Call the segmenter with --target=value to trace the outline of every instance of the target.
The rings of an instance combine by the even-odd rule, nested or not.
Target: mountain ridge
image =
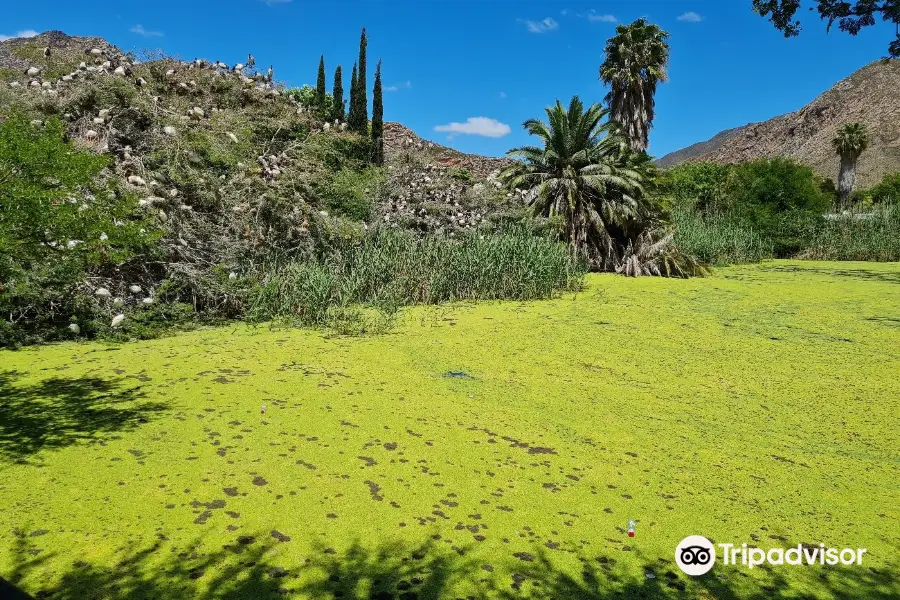
[[[707,161],[728,164],[778,156],[791,158],[811,167],[824,178],[836,179],[840,160],[832,149],[831,140],[839,127],[847,123],[859,122],[869,126],[870,145],[860,158],[857,175],[858,186],[867,187],[879,182],[887,174],[900,170],[900,104],[896,90],[900,89],[900,61],[879,60],[868,64],[837,83],[808,104],[796,111],[767,120],[725,130],[707,140],[668,154],[655,161],[661,167],[670,167],[685,162]]]

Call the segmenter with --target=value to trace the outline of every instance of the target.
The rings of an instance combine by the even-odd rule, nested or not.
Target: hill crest
[[[835,179],[839,169],[839,161],[830,142],[839,127],[847,123],[859,122],[869,126],[870,145],[860,158],[857,175],[859,186],[867,187],[879,182],[886,174],[900,170],[900,102],[897,91],[900,87],[900,61],[879,60],[869,64],[837,83],[810,103],[797,111],[719,133],[711,139],[663,156],[656,163],[667,168],[686,161],[708,161],[726,164],[779,156],[791,158],[811,167],[824,177]]]

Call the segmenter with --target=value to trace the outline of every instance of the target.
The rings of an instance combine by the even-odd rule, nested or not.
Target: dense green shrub
[[[781,157],[737,165],[730,171],[726,188],[728,202],[726,210],[737,220],[756,230],[771,242],[775,257],[791,257],[805,249],[805,242],[823,214],[828,211],[833,203],[833,198],[823,191],[822,180],[810,168]]]
[[[96,183],[108,159],[77,150],[64,140],[65,125],[53,117],[42,125],[32,125],[23,115],[15,115],[0,124],[0,312],[4,324],[0,328],[0,346],[16,345],[40,339],[56,339],[73,321],[88,331],[94,305],[79,288],[89,274],[116,269],[134,257],[147,252],[155,238],[151,225],[137,216],[135,199]]]
[[[796,211],[824,214],[830,208],[834,200],[823,189],[822,180],[812,169],[785,158],[773,158],[749,162],[734,166],[729,171],[726,187],[727,201],[727,208],[746,214],[763,222],[774,215]]]
[[[670,198],[674,208],[688,208],[702,211],[721,210],[725,204],[726,192],[726,184],[730,166],[706,162],[686,162],[662,172],[659,179],[658,188],[661,194]]]
[[[873,203],[880,203],[900,205],[900,172],[886,175],[881,182],[870,188],[864,192],[866,196],[870,198]]]
[[[825,181],[816,175],[811,169],[784,158],[772,158],[730,166],[701,163],[680,165],[666,172],[660,186],[660,193],[665,194],[678,214],[679,240],[698,253],[698,257],[717,263],[757,260],[770,254],[777,257],[791,257],[803,251],[819,225],[823,214],[829,210],[834,200]]]
[[[359,221],[368,221],[371,215],[375,198],[379,197],[385,179],[383,170],[377,167],[370,167],[360,170],[345,167],[333,174],[329,173],[316,187],[317,194],[329,212]]]
[[[320,112],[322,116],[327,117],[326,112],[320,107],[317,95],[317,89],[305,83],[302,87],[289,89],[286,93],[297,101],[302,105],[309,108],[315,109]],[[322,106],[327,107],[333,106],[334,102],[332,94],[326,92],[324,95],[324,101]]]
[[[414,304],[434,304],[456,300],[513,299],[524,300],[550,297],[559,291],[578,289],[587,267],[572,258],[564,246],[518,228],[500,234],[483,236],[475,234],[455,238],[447,236],[416,236],[404,231],[386,230],[370,233],[361,241],[339,247],[316,260],[291,262],[265,275],[251,303],[248,316],[253,320],[288,319],[307,325],[323,327],[348,316],[348,310],[357,310],[360,306],[373,308],[387,315],[394,314],[399,307]]]
[[[453,168],[450,173],[453,178],[460,181],[467,182],[472,181],[472,174],[468,169],[464,168]]]

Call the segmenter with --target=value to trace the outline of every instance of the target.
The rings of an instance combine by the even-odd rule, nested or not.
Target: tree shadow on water
[[[296,566],[280,567],[287,545],[259,542],[268,536],[243,536],[211,553],[205,550],[201,539],[177,548],[162,540],[141,549],[124,549],[115,559],[94,565],[74,559],[56,582],[28,590],[35,599],[198,600],[265,600],[287,598],[354,600],[520,599],[597,600],[612,598],[638,598],[655,599],[700,598],[723,600],[748,600],[816,598],[885,600],[899,597],[894,565],[879,571],[864,567],[832,568],[802,567],[764,569],[751,579],[742,569],[716,566],[709,574],[691,579],[680,572],[671,559],[646,560],[637,554],[626,563],[607,556],[577,556],[581,569],[559,568],[544,550],[535,548],[527,561],[490,556],[491,566],[468,558],[469,548],[444,548],[430,541],[417,545],[389,541],[370,546],[357,542],[340,551],[321,545],[306,552],[307,558],[287,554]],[[29,553],[32,542],[22,536],[13,552],[18,562],[11,573],[5,573],[12,583],[45,581],[41,569],[51,567],[59,574],[59,557]]]
[[[371,549],[356,542],[339,554],[331,549],[320,546],[313,553],[314,557],[306,561],[306,567],[319,574],[296,590],[301,596],[317,600],[332,599],[356,600],[364,598],[374,600],[437,600],[445,597],[454,580],[473,570],[474,564],[463,557],[464,549],[457,549],[458,553],[440,552],[431,541],[413,547],[397,542],[388,542]]]
[[[681,573],[673,559],[645,560],[637,556],[641,565],[638,576],[633,569],[621,569],[612,556],[579,557],[582,567],[580,574],[557,569],[542,549],[534,561],[514,571],[512,585],[499,591],[499,597],[508,600],[526,597],[531,598],[596,600],[642,598],[650,599],[699,598],[722,600],[806,599],[827,598],[838,600],[886,600],[900,597],[900,583],[896,581],[897,565],[882,569],[861,566],[847,567],[801,566],[765,566],[756,569],[757,575],[751,578],[743,568],[717,565],[708,573],[699,577],[689,577]]]
[[[339,553],[324,546],[315,547],[299,567],[285,568],[279,564],[281,554],[273,552],[280,544],[258,542],[267,539],[264,535],[242,536],[218,550],[207,552],[199,538],[184,547],[174,547],[161,540],[142,548],[125,548],[113,559],[97,564],[33,552],[33,542],[23,535],[18,539],[13,553],[17,561],[12,571],[4,574],[10,580],[0,589],[1,599],[70,600],[269,600],[299,597],[312,599],[433,600],[446,597],[447,584],[455,569],[463,570],[464,560],[451,560],[447,554],[433,553],[429,545],[409,546],[398,543],[387,543],[370,550],[357,543]],[[46,583],[45,569],[60,573],[59,562],[69,560],[69,565],[54,583]]]
[[[27,385],[16,384],[19,374],[14,371],[0,372],[0,463],[7,461],[25,463],[41,451],[62,448],[78,442],[98,439],[98,435],[132,429],[148,421],[152,415],[166,409],[166,404],[155,402],[140,402],[146,397],[139,387],[123,388],[120,380],[110,380],[94,377],[70,378],[54,378]]]

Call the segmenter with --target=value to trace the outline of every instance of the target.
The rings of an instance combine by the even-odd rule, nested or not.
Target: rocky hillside
[[[123,201],[130,202],[159,235],[158,260],[93,274],[87,296],[100,285],[114,297],[129,298],[130,287],[156,291],[163,281],[170,295],[227,316],[240,308],[232,303],[231,287],[241,283],[241,273],[265,262],[313,255],[345,240],[359,239],[375,226],[430,232],[490,231],[508,219],[520,217],[524,211],[520,196],[503,191],[496,177],[508,161],[465,155],[421,139],[400,124],[386,123],[386,166],[373,167],[369,140],[350,132],[340,123],[323,121],[304,101],[300,90],[288,89],[270,74],[242,64],[227,64],[213,58],[185,61],[163,56],[134,57],[99,38],[72,37],[60,32],[48,32],[32,38],[0,41],[0,120],[22,114],[32,127],[44,128],[51,119],[63,120],[68,140],[77,148],[105,156],[110,160],[101,177]]]
[[[513,161],[467,154],[422,139],[400,123],[385,123],[385,151],[387,167],[388,191],[378,208],[379,219],[384,223],[424,231],[470,229],[488,221],[517,215],[521,208],[520,198],[512,193],[502,191],[497,175]]]
[[[835,179],[838,171],[839,161],[830,144],[836,130],[845,123],[860,122],[868,126],[871,139],[870,147],[861,157],[858,170],[858,186],[867,187],[880,181],[885,174],[900,171],[900,61],[895,60],[873,62],[837,84],[802,109],[764,122],[751,124],[721,133],[710,140],[664,156],[657,162],[662,166],[672,166],[681,162],[702,160],[723,163],[732,163],[777,156],[792,158],[815,169],[822,176]]]
[[[352,172],[365,166],[348,158],[347,151],[356,143],[342,125],[319,122],[291,91],[249,67],[202,59],[188,62],[157,56],[141,61],[99,38],[73,37],[54,30],[35,37],[0,42],[0,113],[14,109],[25,110],[39,122],[44,116],[59,116],[68,121],[70,136],[79,145],[114,158],[113,171],[134,193],[144,196],[142,205],[170,218],[187,209],[219,219],[222,214],[255,214],[260,199],[278,197],[268,205],[292,203],[290,230],[258,231],[246,234],[262,245],[270,235],[287,236],[295,248],[318,221],[346,216],[364,226],[364,220],[428,231],[469,229],[514,209],[515,198],[501,191],[496,176],[510,161],[469,155],[423,140],[399,123],[385,124],[386,168],[382,173],[349,175],[351,202],[373,204],[370,212],[357,208],[342,216],[338,189],[328,179],[331,171]],[[323,221],[318,228],[342,229],[343,225]]]

